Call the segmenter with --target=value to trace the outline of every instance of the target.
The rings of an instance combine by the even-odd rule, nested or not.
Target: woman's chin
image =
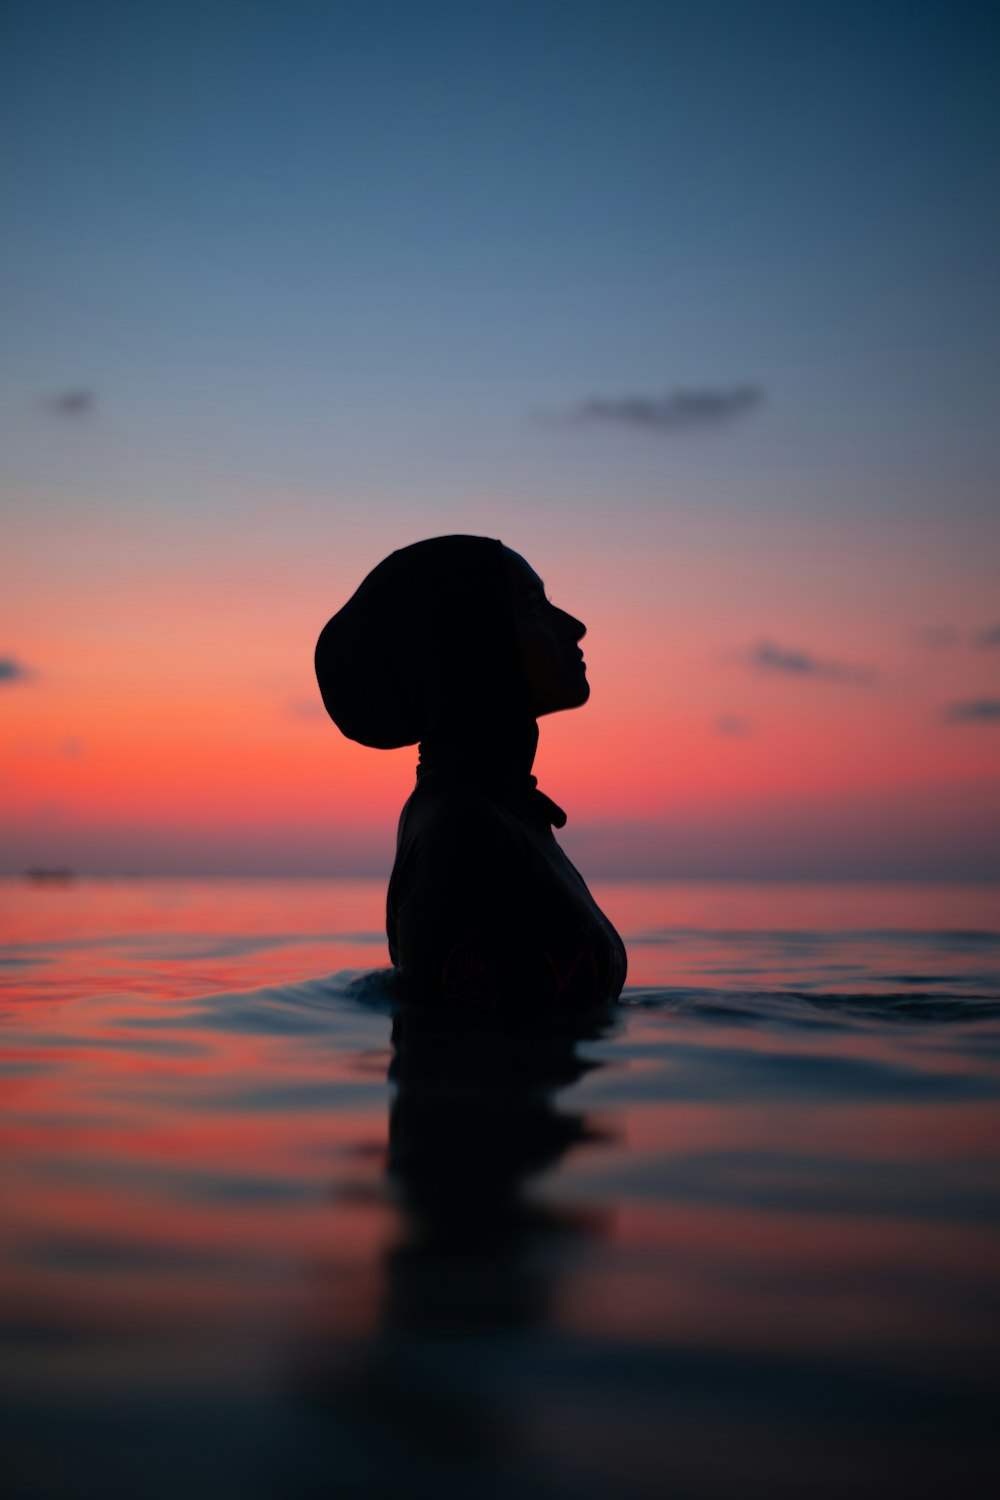
[[[588,701],[590,694],[590,686],[582,672],[580,678],[576,681],[561,694],[558,700],[552,702],[547,706],[536,711],[538,717],[583,706]]]

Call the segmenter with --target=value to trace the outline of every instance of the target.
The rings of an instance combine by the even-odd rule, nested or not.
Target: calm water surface
[[[275,1497],[425,1495],[498,1498],[945,1495],[995,1482],[1000,1381],[1000,889],[983,887],[608,885],[594,891],[628,942],[632,970],[624,1004],[604,1019],[516,1032],[485,1019],[444,1027],[395,1015],[384,985],[358,976],[384,962],[381,882],[83,881],[63,886],[0,881],[0,1195],[0,1427],[5,1497]]]

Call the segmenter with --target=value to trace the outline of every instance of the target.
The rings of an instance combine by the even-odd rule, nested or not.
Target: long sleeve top
[[[554,837],[551,824],[554,805],[530,783],[527,791],[498,791],[444,770],[421,776],[400,817],[396,858],[387,898],[387,927],[390,955],[408,988],[424,1001],[494,1009],[577,1010],[601,1005],[618,998],[626,977],[626,953],[622,941]]]

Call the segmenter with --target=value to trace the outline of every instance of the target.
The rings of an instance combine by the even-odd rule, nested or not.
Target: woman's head
[[[326,708],[346,736],[375,747],[390,748],[417,742],[493,742],[542,714],[582,704],[589,693],[578,645],[585,627],[546,601],[543,584],[522,557],[492,539],[459,535],[430,539],[396,551],[378,565],[321,633],[316,651],[317,676]]]

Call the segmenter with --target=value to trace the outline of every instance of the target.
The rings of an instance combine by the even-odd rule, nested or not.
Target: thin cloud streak
[[[583,400],[567,412],[543,419],[563,425],[586,426],[610,425],[664,433],[717,429],[749,414],[763,404],[764,394],[759,385],[748,384],[727,388],[674,389],[657,395],[629,394],[617,397],[594,397]]]
[[[60,419],[78,420],[93,414],[97,405],[97,395],[91,388],[73,388],[44,398],[42,402],[43,407],[50,415]]]
[[[976,630],[960,632],[952,626],[939,626],[929,627],[920,632],[920,641],[924,646],[934,649],[951,648],[960,645],[965,646],[970,644],[977,649],[992,649],[1000,647],[1000,623]]]
[[[326,722],[327,716],[322,703],[307,698],[298,698],[288,701],[284,706],[285,717],[294,721],[315,723]]]
[[[928,626],[919,633],[920,644],[930,649],[937,650],[950,649],[959,643],[959,633],[953,626],[947,625]]]
[[[795,648],[788,648],[764,638],[752,648],[750,654],[750,663],[760,671],[822,680],[871,684],[877,680],[876,674],[868,667],[842,663],[817,657],[808,652]]]
[[[751,721],[742,715],[734,714],[724,714],[717,717],[715,721],[715,730],[720,736],[728,738],[744,738],[749,736],[752,731]]]
[[[955,703],[946,708],[943,715],[946,722],[953,723],[1000,723],[1000,698],[979,698]]]
[[[16,682],[29,680],[33,674],[25,665],[10,657],[0,657],[0,686]]]

